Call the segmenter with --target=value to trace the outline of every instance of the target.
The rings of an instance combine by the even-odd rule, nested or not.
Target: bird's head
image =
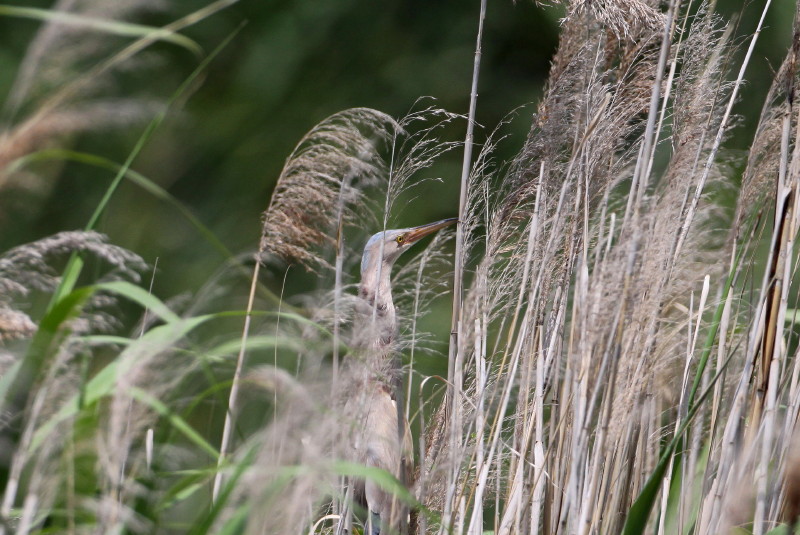
[[[381,259],[384,266],[391,267],[400,255],[407,250],[413,244],[428,235],[456,222],[458,218],[451,218],[416,227],[383,231],[375,234],[369,239],[365,247],[362,259],[361,269],[362,279],[370,269],[377,269]]]

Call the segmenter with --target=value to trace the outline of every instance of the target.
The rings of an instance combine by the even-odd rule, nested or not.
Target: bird
[[[402,412],[402,382],[400,372],[400,358],[393,346],[398,334],[397,316],[392,298],[391,270],[396,260],[415,243],[424,237],[458,221],[456,217],[415,227],[381,231],[370,237],[365,246],[361,264],[361,277],[356,315],[355,343],[366,355],[366,379],[360,384],[364,391],[360,397],[362,429],[356,442],[359,460],[363,464],[388,471],[406,485],[410,484],[413,462],[410,427]],[[398,501],[393,494],[385,491],[371,479],[355,483],[355,498],[368,509],[367,530],[370,535],[381,535],[381,530],[401,532],[408,515],[407,507]]]

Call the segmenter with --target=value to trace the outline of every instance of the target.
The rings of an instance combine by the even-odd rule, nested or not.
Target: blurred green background
[[[478,0],[384,0],[243,0],[184,31],[209,52],[237,28],[241,31],[213,62],[188,99],[172,113],[131,166],[178,198],[235,253],[256,250],[260,229],[260,214],[266,207],[283,162],[301,136],[322,119],[342,109],[366,105],[400,118],[423,96],[433,97],[437,105],[459,114],[467,111],[479,5]],[[540,6],[528,1],[490,0],[486,19],[477,118],[484,129],[477,134],[477,142],[511,111],[523,105],[507,131],[512,134],[495,158],[508,161],[524,142],[556,45],[563,6]],[[174,208],[127,182],[118,190],[98,229],[116,243],[141,254],[151,265],[159,258],[154,292],[163,298],[199,289],[225,261]],[[35,184],[3,189],[0,205],[0,246],[4,249],[63,230],[83,228],[113,174],[77,163],[50,164],[31,168],[43,178]],[[794,2],[774,2],[747,74],[748,81],[736,110],[741,116],[741,126],[727,144],[731,151],[748,146],[769,83],[789,45]],[[160,42],[143,53],[139,64],[115,75],[114,80],[100,91],[103,95],[165,102],[200,61],[185,50]],[[445,180],[430,184],[394,219],[400,225],[415,225],[456,214],[461,155],[454,150],[430,174]],[[40,22],[3,16],[0,20],[0,97],[6,98]],[[74,134],[65,141],[67,147],[123,163],[153,113],[132,125]],[[147,8],[133,10],[131,21],[160,26],[205,6],[201,1],[137,2]],[[737,26],[734,34],[744,50],[764,2],[746,2],[743,12],[741,0],[718,2],[718,11]],[[308,276],[297,270],[289,275],[288,294],[308,284]],[[283,273],[267,273],[264,281],[278,292]],[[116,51],[130,41],[120,37],[105,37]],[[465,123],[447,132],[453,141],[463,138]],[[15,5],[49,8],[52,2],[34,0]],[[47,95],[30,94],[27,111]],[[76,67],[70,74],[78,78],[83,71]]]

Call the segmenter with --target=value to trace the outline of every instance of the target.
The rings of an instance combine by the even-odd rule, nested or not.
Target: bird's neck
[[[391,288],[391,265],[383,264],[379,268],[369,269],[363,274],[359,293],[362,298],[379,310],[386,310],[390,309],[394,311]]]
[[[364,307],[363,314],[365,323],[372,326],[369,330],[375,338],[374,344],[379,348],[390,346],[396,335],[397,328],[396,323],[395,308],[393,303],[391,289],[391,266],[384,264],[380,270],[367,270],[368,275],[362,277],[359,294],[368,306]]]

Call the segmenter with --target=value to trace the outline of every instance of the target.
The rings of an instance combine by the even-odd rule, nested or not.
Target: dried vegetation
[[[800,397],[794,245],[800,220],[800,164],[797,41],[776,73],[748,153],[734,211],[718,206],[719,193],[736,189],[724,143],[757,34],[748,38],[737,55],[729,26],[713,12],[713,3],[671,0],[663,13],[655,1],[570,1],[545,92],[517,158],[501,166],[492,160],[492,137],[471,165],[460,222],[466,273],[448,377],[419,372],[420,353],[431,347],[416,321],[442,292],[449,234],[443,233],[395,274],[401,337],[394,351],[404,353],[404,386],[394,392],[415,433],[415,475],[407,490],[389,473],[360,465],[352,444],[364,426],[352,408],[370,400],[351,327],[356,316],[351,278],[366,229],[391,229],[394,202],[430,165],[457,145],[438,140],[443,127],[462,118],[431,107],[397,120],[369,108],[343,111],[322,122],[303,138],[288,158],[266,212],[243,333],[216,338],[196,333],[225,314],[179,315],[147,292],[117,280],[136,280],[145,266],[136,255],[110,245],[96,232],[66,232],[0,255],[0,391],[4,478],[0,534],[37,532],[352,533],[362,530],[347,481],[369,478],[415,507],[409,530],[420,533],[688,533],[767,532],[781,523],[794,528],[800,508],[797,425]],[[44,141],[96,122],[70,98],[57,98],[8,127],[0,141],[0,167],[42,146]],[[272,308],[257,285],[260,266],[278,260],[301,263],[330,283],[299,309]],[[116,282],[66,293],[34,321],[21,301],[32,293],[49,294],[63,282],[53,258],[97,256]],[[99,336],[92,300],[131,299],[156,316],[130,337]],[[47,29],[35,42],[18,84],[27,89],[39,67],[38,49],[54,38]],[[207,437],[195,430],[192,419],[198,406],[217,416]]]

